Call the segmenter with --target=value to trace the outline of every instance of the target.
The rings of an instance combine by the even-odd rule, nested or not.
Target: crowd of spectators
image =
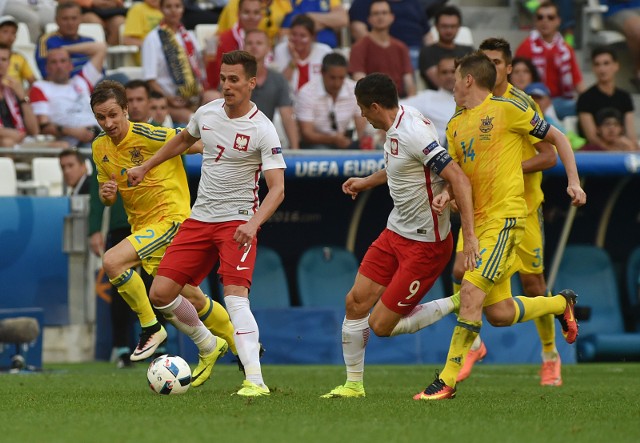
[[[260,65],[253,99],[268,117],[281,122],[283,145],[292,148],[369,148],[372,129],[359,115],[353,92],[353,83],[371,72],[385,72],[395,81],[400,97],[434,121],[444,144],[443,130],[454,108],[452,96],[454,60],[474,50],[474,46],[455,42],[463,23],[462,10],[444,1],[406,0],[354,0],[347,10],[339,0],[136,0],[18,0],[7,3],[0,19],[0,55],[5,46],[10,49],[6,73],[0,56],[0,74],[4,79],[0,141],[4,146],[20,143],[25,137],[43,134],[72,146],[89,144],[97,129],[86,97],[102,78],[110,78],[105,70],[110,46],[121,45],[139,48],[130,63],[140,66],[139,80],[145,82],[158,113],[154,123],[185,126],[196,107],[221,96],[219,88],[220,61],[223,53],[237,49],[247,50],[256,56]],[[602,138],[604,124],[619,116],[623,139],[620,150],[638,149],[632,96],[615,84],[619,68],[616,51],[608,47],[594,49],[591,59],[596,84],[587,86],[573,47],[574,15],[568,15],[565,2],[540,1],[531,6],[534,28],[522,42],[512,42],[517,49],[510,80],[518,89],[537,92],[534,98],[544,105],[545,117],[561,126],[564,118],[573,116],[578,120],[574,149],[582,145],[613,147]],[[640,2],[611,2],[605,21],[632,39],[636,32]],[[20,51],[12,51],[20,21],[26,23],[35,46],[34,67]],[[192,28],[200,24],[217,22],[217,33],[207,36],[217,49],[205,59],[201,45]],[[104,43],[80,32],[81,23],[96,23],[104,28]],[[619,113],[607,119],[596,114],[606,108],[616,109]],[[116,73],[116,78],[124,83],[131,79]],[[634,42],[628,42],[635,60]]]

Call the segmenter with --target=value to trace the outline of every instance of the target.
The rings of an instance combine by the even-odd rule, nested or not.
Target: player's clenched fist
[[[127,170],[127,178],[129,186],[136,186],[141,183],[144,178],[146,171],[143,166],[137,166]]]
[[[111,179],[101,185],[99,191],[99,195],[102,201],[106,204],[111,204],[115,201],[118,187],[117,188],[117,183],[115,179],[115,174],[112,174]]]

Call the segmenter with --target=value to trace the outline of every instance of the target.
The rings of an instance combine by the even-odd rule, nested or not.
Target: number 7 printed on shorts
[[[252,245],[249,245],[246,249],[241,258],[240,262],[241,264],[244,263],[247,257],[249,252],[251,249]],[[247,267],[244,267],[244,266],[237,265],[236,269],[239,271],[243,270],[247,270],[251,268]]]

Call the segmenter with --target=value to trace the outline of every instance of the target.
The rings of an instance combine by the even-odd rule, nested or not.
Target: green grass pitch
[[[319,399],[321,395],[344,381],[344,368],[340,366],[287,366],[265,365],[262,370],[273,394],[269,398],[246,399],[233,395],[243,378],[234,365],[220,365],[215,368],[213,378],[200,388],[190,388],[185,395],[163,396],[152,393],[146,383],[146,364],[137,364],[135,368],[118,370],[108,363],[49,365],[43,373],[0,375],[0,442],[204,442],[208,443],[267,442],[436,442],[440,443],[467,442],[560,442],[601,443],[640,442],[640,363],[566,365],[563,369],[564,386],[559,388],[538,386],[537,365],[478,365],[469,379],[458,385],[457,399],[434,402],[415,402],[411,397],[433,380],[435,366],[368,366],[365,373],[366,399]]]

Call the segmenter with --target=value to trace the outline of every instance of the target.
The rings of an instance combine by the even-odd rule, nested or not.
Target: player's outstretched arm
[[[385,169],[382,169],[366,177],[351,177],[342,184],[342,189],[345,194],[350,195],[354,199],[357,197],[358,193],[386,183],[387,181],[387,174]]]
[[[477,260],[480,260],[478,239],[475,235],[474,227],[472,191],[471,185],[469,180],[457,163],[450,161],[438,174],[450,184],[461,218],[464,243],[465,270],[471,270],[475,269]]]
[[[577,206],[583,206],[586,202],[586,194],[581,187],[574,154],[569,141],[563,133],[553,126],[551,126],[544,140],[549,142],[555,145],[566,172],[568,183],[567,192],[572,200],[572,205]]]
[[[184,130],[179,132],[176,136],[171,139],[148,160],[141,165],[127,170],[128,182],[130,186],[136,186],[143,180],[146,173],[156,166],[182,153],[195,143],[198,139],[190,135],[187,130]]]
[[[535,149],[537,150],[538,154],[522,162],[523,173],[530,173],[542,171],[553,167],[556,165],[557,161],[556,151],[553,145],[545,141],[540,141],[534,145]]]

